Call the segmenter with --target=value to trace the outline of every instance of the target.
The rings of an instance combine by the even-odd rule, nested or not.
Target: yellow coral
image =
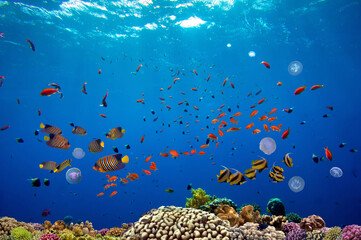
[[[64,233],[59,236],[60,240],[76,240],[76,236],[75,238],[74,234],[70,233]]]
[[[206,193],[203,189],[199,188],[196,190],[192,189],[191,194],[192,192],[193,197],[191,198],[187,198],[187,201],[185,207],[188,208],[194,208],[198,209],[203,205],[210,201],[211,198],[210,195],[206,195]]]
[[[80,226],[75,226],[72,230],[74,235],[77,237],[84,235],[83,234],[82,228],[78,227]]]

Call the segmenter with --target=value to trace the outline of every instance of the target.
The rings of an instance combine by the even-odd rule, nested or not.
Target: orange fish
[[[239,116],[243,113],[240,112],[238,112],[234,114],[233,117]]]
[[[145,136],[142,136],[141,141],[139,142],[143,143]]]
[[[222,132],[219,128],[218,131],[218,132],[221,137],[223,137],[224,134],[223,131]]]
[[[249,129],[253,127],[254,125],[254,123],[251,123],[247,125],[246,128],[247,129]]]
[[[264,115],[260,118],[258,119],[261,121],[265,121],[268,117],[265,115]]]
[[[230,81],[230,85],[233,87],[231,88],[235,88],[234,84],[231,82]]]
[[[146,158],[145,161],[146,163],[150,160],[152,156],[150,156]]]
[[[222,128],[223,128],[223,125],[221,124],[217,127]]]
[[[267,121],[273,121],[277,119],[277,117],[270,117],[272,118],[268,118]]]
[[[282,82],[278,82],[277,85],[278,86],[282,86]]]
[[[261,132],[262,131],[258,129],[254,129],[256,130],[253,130],[252,134],[257,134]]]
[[[227,132],[234,131],[239,131],[240,129],[241,128],[233,127],[229,129],[228,128]]]
[[[175,82],[179,80],[181,78],[175,78],[173,81],[174,85],[175,83]]]
[[[276,126],[272,126],[270,127],[273,131],[277,131],[280,132],[280,129]]]
[[[263,126],[266,131],[269,132],[269,130],[268,125],[264,124]]]
[[[171,107],[170,106],[166,105],[166,106],[170,111]]]
[[[224,87],[228,79],[229,78],[226,78],[223,83],[223,87]]]
[[[106,118],[106,115],[104,114],[100,114],[98,115],[104,118]]]
[[[326,156],[327,159],[331,161],[332,161],[333,155],[332,157],[332,153],[329,151],[328,147],[326,148],[324,148]]]
[[[278,110],[275,108],[273,108],[268,115],[268,116],[276,112]]]
[[[262,61],[261,64],[263,64],[266,68],[270,69],[270,64],[264,61]]]
[[[197,153],[196,150],[192,149],[191,152],[192,155]]]
[[[221,118],[225,116],[226,114],[227,113],[223,113],[219,114],[220,115],[216,118]]]
[[[196,70],[193,70],[193,71],[196,75],[197,76],[198,76],[198,72],[197,74]]]
[[[170,90],[172,86],[171,84],[167,89]]]
[[[129,175],[125,178],[127,178],[131,181],[135,181],[135,178],[131,175]]]
[[[108,178],[110,178],[110,175],[108,174],[105,176]]]
[[[126,183],[130,183],[129,182],[127,179],[123,178],[122,180],[122,177],[120,181],[126,184]]]
[[[219,107],[222,108],[226,105],[224,104],[223,104]]]
[[[98,72],[98,74],[101,74],[101,69],[99,69]]]
[[[219,119],[214,119],[210,122],[213,124],[217,123],[218,121],[219,123]]]
[[[160,155],[164,157],[168,157],[168,153],[160,153]]]
[[[49,89],[45,89],[39,94],[42,96],[49,96],[56,93],[62,93],[58,91],[58,88],[55,89],[51,88],[47,88]]]
[[[106,181],[111,182],[116,181],[118,178],[119,177],[113,176],[111,177]]]
[[[135,102],[144,102],[144,99],[139,99]]]
[[[286,139],[288,136],[290,132],[290,131],[288,128],[287,130],[283,132],[282,137],[282,139]]]
[[[307,87],[304,86],[302,87],[300,87],[295,90],[294,95],[298,95],[302,93],[305,89]]]
[[[139,178],[138,174],[134,173],[128,173],[129,175],[136,179],[140,179]]]
[[[104,186],[104,190],[110,188],[110,186],[112,185],[108,184]]]
[[[169,152],[172,156],[173,157],[179,157],[179,153],[178,152],[174,150],[170,150]]]
[[[181,154],[185,155],[189,155],[191,153],[187,152],[184,152]]]
[[[197,154],[202,155],[206,154],[205,153],[204,151],[201,151]]]
[[[258,104],[259,104],[263,103],[266,99],[265,98],[260,100],[259,100]]]
[[[113,191],[110,196],[111,197],[112,197],[117,194],[117,191]]]
[[[141,170],[147,175],[151,175],[151,172],[148,170],[143,170],[145,169]]]
[[[227,122],[223,121],[221,121],[221,125],[222,124],[226,126],[228,125]]]
[[[217,142],[215,147],[218,147],[219,143],[220,142]]]
[[[177,104],[180,105],[184,103],[184,101],[182,101]]]
[[[210,74],[207,79],[207,83],[208,82],[211,76],[211,74]]]
[[[208,135],[208,139],[209,138],[213,140],[218,140],[218,137],[211,133],[211,134]]]
[[[250,108],[255,108],[257,106],[255,105],[251,105]]]
[[[110,187],[114,187],[118,185],[114,183],[113,183],[109,184],[112,186]]]
[[[105,194],[102,192],[98,194],[97,197],[102,196]]]
[[[137,67],[136,72],[140,72],[139,71],[142,66],[142,64],[141,64]]]
[[[249,118],[250,116],[250,118],[254,116],[259,112],[256,110],[254,110],[250,115]]]
[[[238,124],[239,121],[237,121],[233,118],[231,116],[230,121],[230,122],[234,124]]]
[[[323,86],[325,85],[315,85],[313,86],[309,89],[314,90],[321,88],[325,87]]]
[[[201,145],[200,148],[203,149],[209,147],[209,144],[205,145]],[[183,152],[183,154],[184,154],[184,153]]]
[[[197,89],[195,88],[191,88],[192,91],[197,91]]]
[[[193,106],[194,109],[199,110],[199,108],[195,106]]]

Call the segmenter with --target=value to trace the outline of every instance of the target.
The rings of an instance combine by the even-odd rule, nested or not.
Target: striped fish
[[[68,140],[64,137],[59,135],[50,134],[49,137],[47,136],[44,137],[44,140],[47,141],[46,144],[51,147],[62,149],[67,149],[72,145],[70,145]]]
[[[263,160],[258,160],[260,159],[253,161],[252,162],[252,168],[258,170],[259,174],[260,173],[264,170],[269,168],[268,167],[267,160],[263,158],[261,159]]]
[[[247,181],[242,173],[235,169],[232,169],[236,171],[236,173],[231,174],[229,178],[227,179],[228,180],[226,181],[230,183],[230,185],[241,185]]]
[[[230,175],[231,175],[231,171],[227,168],[223,166],[226,169],[221,170],[219,175],[217,175],[218,182],[221,183],[226,182]]]
[[[129,161],[129,157],[127,156],[122,157],[122,154],[113,154],[115,155],[110,155],[103,157],[99,159],[98,160],[93,167],[94,170],[101,172],[107,172],[119,170],[125,167],[125,164],[123,163],[128,163]]]
[[[82,135],[86,135],[87,133],[85,129],[79,126],[75,126],[73,130],[72,131],[73,134]]]
[[[99,139],[97,139],[93,141],[89,144],[88,148],[89,152],[94,153],[98,153],[103,151],[104,146],[104,142]]]
[[[47,162],[43,162],[38,166],[42,169],[49,170],[53,170],[59,166],[56,162],[52,161],[45,161]]]
[[[125,130],[120,127],[116,127],[109,131],[109,133],[104,134],[108,137],[107,138],[111,139],[122,138],[124,133],[125,133]]]
[[[64,161],[55,169],[54,170],[53,172],[55,173],[59,173],[63,171],[65,168],[69,166],[70,167],[71,165],[70,164],[72,160],[70,159],[68,159]]]
[[[257,170],[255,169],[250,168],[250,169],[245,170],[245,176],[250,179],[252,180],[257,178],[256,177]]]
[[[51,125],[45,124],[45,126],[42,122],[40,125],[41,131],[42,132],[44,133],[58,135],[62,135],[62,131],[58,128]]]

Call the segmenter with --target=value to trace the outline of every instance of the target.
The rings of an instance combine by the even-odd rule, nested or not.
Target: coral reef
[[[40,240],[59,240],[59,237],[55,234],[42,234],[39,239]]]
[[[76,240],[76,236],[75,238],[74,234],[70,233],[64,233],[59,236],[60,238],[60,240]]]
[[[229,222],[223,221],[214,215],[207,212],[191,208],[183,208],[171,206],[167,207],[162,206],[152,213],[142,217],[129,229],[122,235],[127,239],[147,239],[151,240],[156,239],[181,239],[185,240],[190,239],[199,239],[202,237],[208,237],[208,239],[217,239],[230,240],[228,228],[230,227]]]
[[[188,208],[193,208],[198,209],[203,205],[204,205],[210,201],[211,200],[211,196],[210,195],[206,195],[206,193],[203,189],[199,188],[197,190],[193,189],[192,188],[191,192],[193,196],[192,198],[187,198],[187,201],[185,207]]]
[[[106,235],[106,234],[109,230],[110,229],[104,228],[100,230],[99,229],[98,234],[100,234],[102,236]]]
[[[290,232],[296,229],[300,229],[299,225],[293,222],[289,222],[289,223],[284,224],[282,228],[282,230],[286,235]]]
[[[11,237],[15,240],[30,240],[32,236],[32,235],[29,231],[22,227],[17,227],[11,230]]]
[[[351,240],[361,239],[361,226],[354,225],[350,225],[345,227],[344,227],[342,231],[342,239],[345,240]]]
[[[260,222],[261,218],[260,212],[258,210],[254,210],[254,207],[251,205],[247,205],[243,207],[239,214],[241,219],[243,219],[239,222],[241,222],[241,226],[242,225],[247,222],[258,223]]]
[[[296,229],[292,231],[286,236],[286,238],[284,239],[289,240],[303,240],[307,238],[307,232],[305,230],[301,229]]]
[[[122,235],[122,234],[126,229],[115,227],[112,228],[108,230],[110,231],[107,231],[106,235],[111,236],[118,237]]]
[[[225,220],[229,222],[231,227],[239,225],[245,223],[240,223],[241,218],[240,220],[239,216],[234,208],[227,205],[220,205],[214,212],[220,219]]]
[[[324,240],[336,240],[342,233],[342,229],[339,227],[333,227],[329,229],[325,234]]]
[[[84,234],[82,228],[79,226],[74,226],[72,230],[72,231],[74,235],[74,236],[78,237],[83,235]]]
[[[314,215],[310,216],[306,217],[308,218],[303,218],[301,222],[299,224],[300,228],[305,230],[309,232],[311,232],[314,230],[318,230],[323,228],[324,226],[325,228],[325,223],[321,217]]]
[[[315,230],[311,232],[307,232],[307,235],[306,240],[320,240],[324,239],[325,234],[324,233],[323,231],[319,230]]]
[[[286,217],[289,222],[300,223],[302,219],[297,213],[290,212],[292,213],[288,213],[286,216]]]
[[[41,224],[37,223],[30,223],[32,222],[28,223],[28,225],[32,226],[34,229],[34,231],[44,231],[45,229]]]
[[[22,227],[29,231],[29,232],[33,232],[34,230],[34,229],[31,225],[27,224],[24,222],[18,222],[16,219],[8,217],[4,217],[0,219],[0,235],[10,235],[11,230],[18,227]]]
[[[245,203],[241,205],[239,209],[235,208],[236,209],[238,210],[236,211],[241,211],[243,207],[249,205],[253,206],[254,211],[259,211],[257,212],[261,213],[261,206],[259,204],[255,203],[249,204]]]
[[[271,215],[273,216],[266,215],[262,215],[261,222],[261,223],[265,223],[271,226],[274,226],[277,230],[281,230],[284,224],[288,223],[288,222],[285,216],[279,216]]]
[[[267,212],[273,215],[280,216],[285,216],[286,214],[285,206],[284,205],[282,201],[278,198],[274,198],[270,199],[267,205]]]
[[[214,211],[218,206],[223,205],[227,205],[234,208],[235,209],[237,209],[237,205],[230,199],[226,198],[218,198],[212,199],[215,197],[211,197],[211,200],[205,204],[199,207],[201,208],[198,209],[212,213],[214,213]]]
[[[69,226],[71,223],[73,219],[73,217],[71,216],[65,216],[63,220],[65,223],[65,224]]]
[[[247,222],[243,226],[239,227],[233,227],[228,231],[230,231],[231,239],[240,240],[248,239],[257,240],[284,240],[285,236],[283,232],[281,231],[276,231],[275,227],[269,226],[262,230],[258,230],[259,226],[259,224]]]

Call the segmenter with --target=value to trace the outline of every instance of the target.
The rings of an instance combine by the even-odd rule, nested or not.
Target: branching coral
[[[333,227],[331,228],[327,231],[325,235],[324,240],[336,240],[338,236],[339,237],[342,233],[342,229],[339,227]]]
[[[15,238],[13,239],[16,240],[30,240],[32,236],[31,233],[24,228],[22,227],[18,227],[11,230],[11,237]]]
[[[208,202],[209,202],[211,198],[210,195],[206,195],[206,193],[203,189],[199,188],[196,190],[192,189],[191,194],[192,192],[193,197],[191,198],[187,198],[187,201],[185,207],[188,208],[194,208],[199,209],[200,207],[200,206],[204,205]]]
[[[348,225],[350,226],[346,226],[342,231],[342,239],[345,240],[351,240],[361,239],[361,226],[355,225]]]
[[[324,226],[325,228],[325,223],[321,217],[314,215],[310,216],[306,217],[308,218],[303,218],[299,225],[300,225],[300,228],[310,232],[314,230],[318,230],[323,228]]]

